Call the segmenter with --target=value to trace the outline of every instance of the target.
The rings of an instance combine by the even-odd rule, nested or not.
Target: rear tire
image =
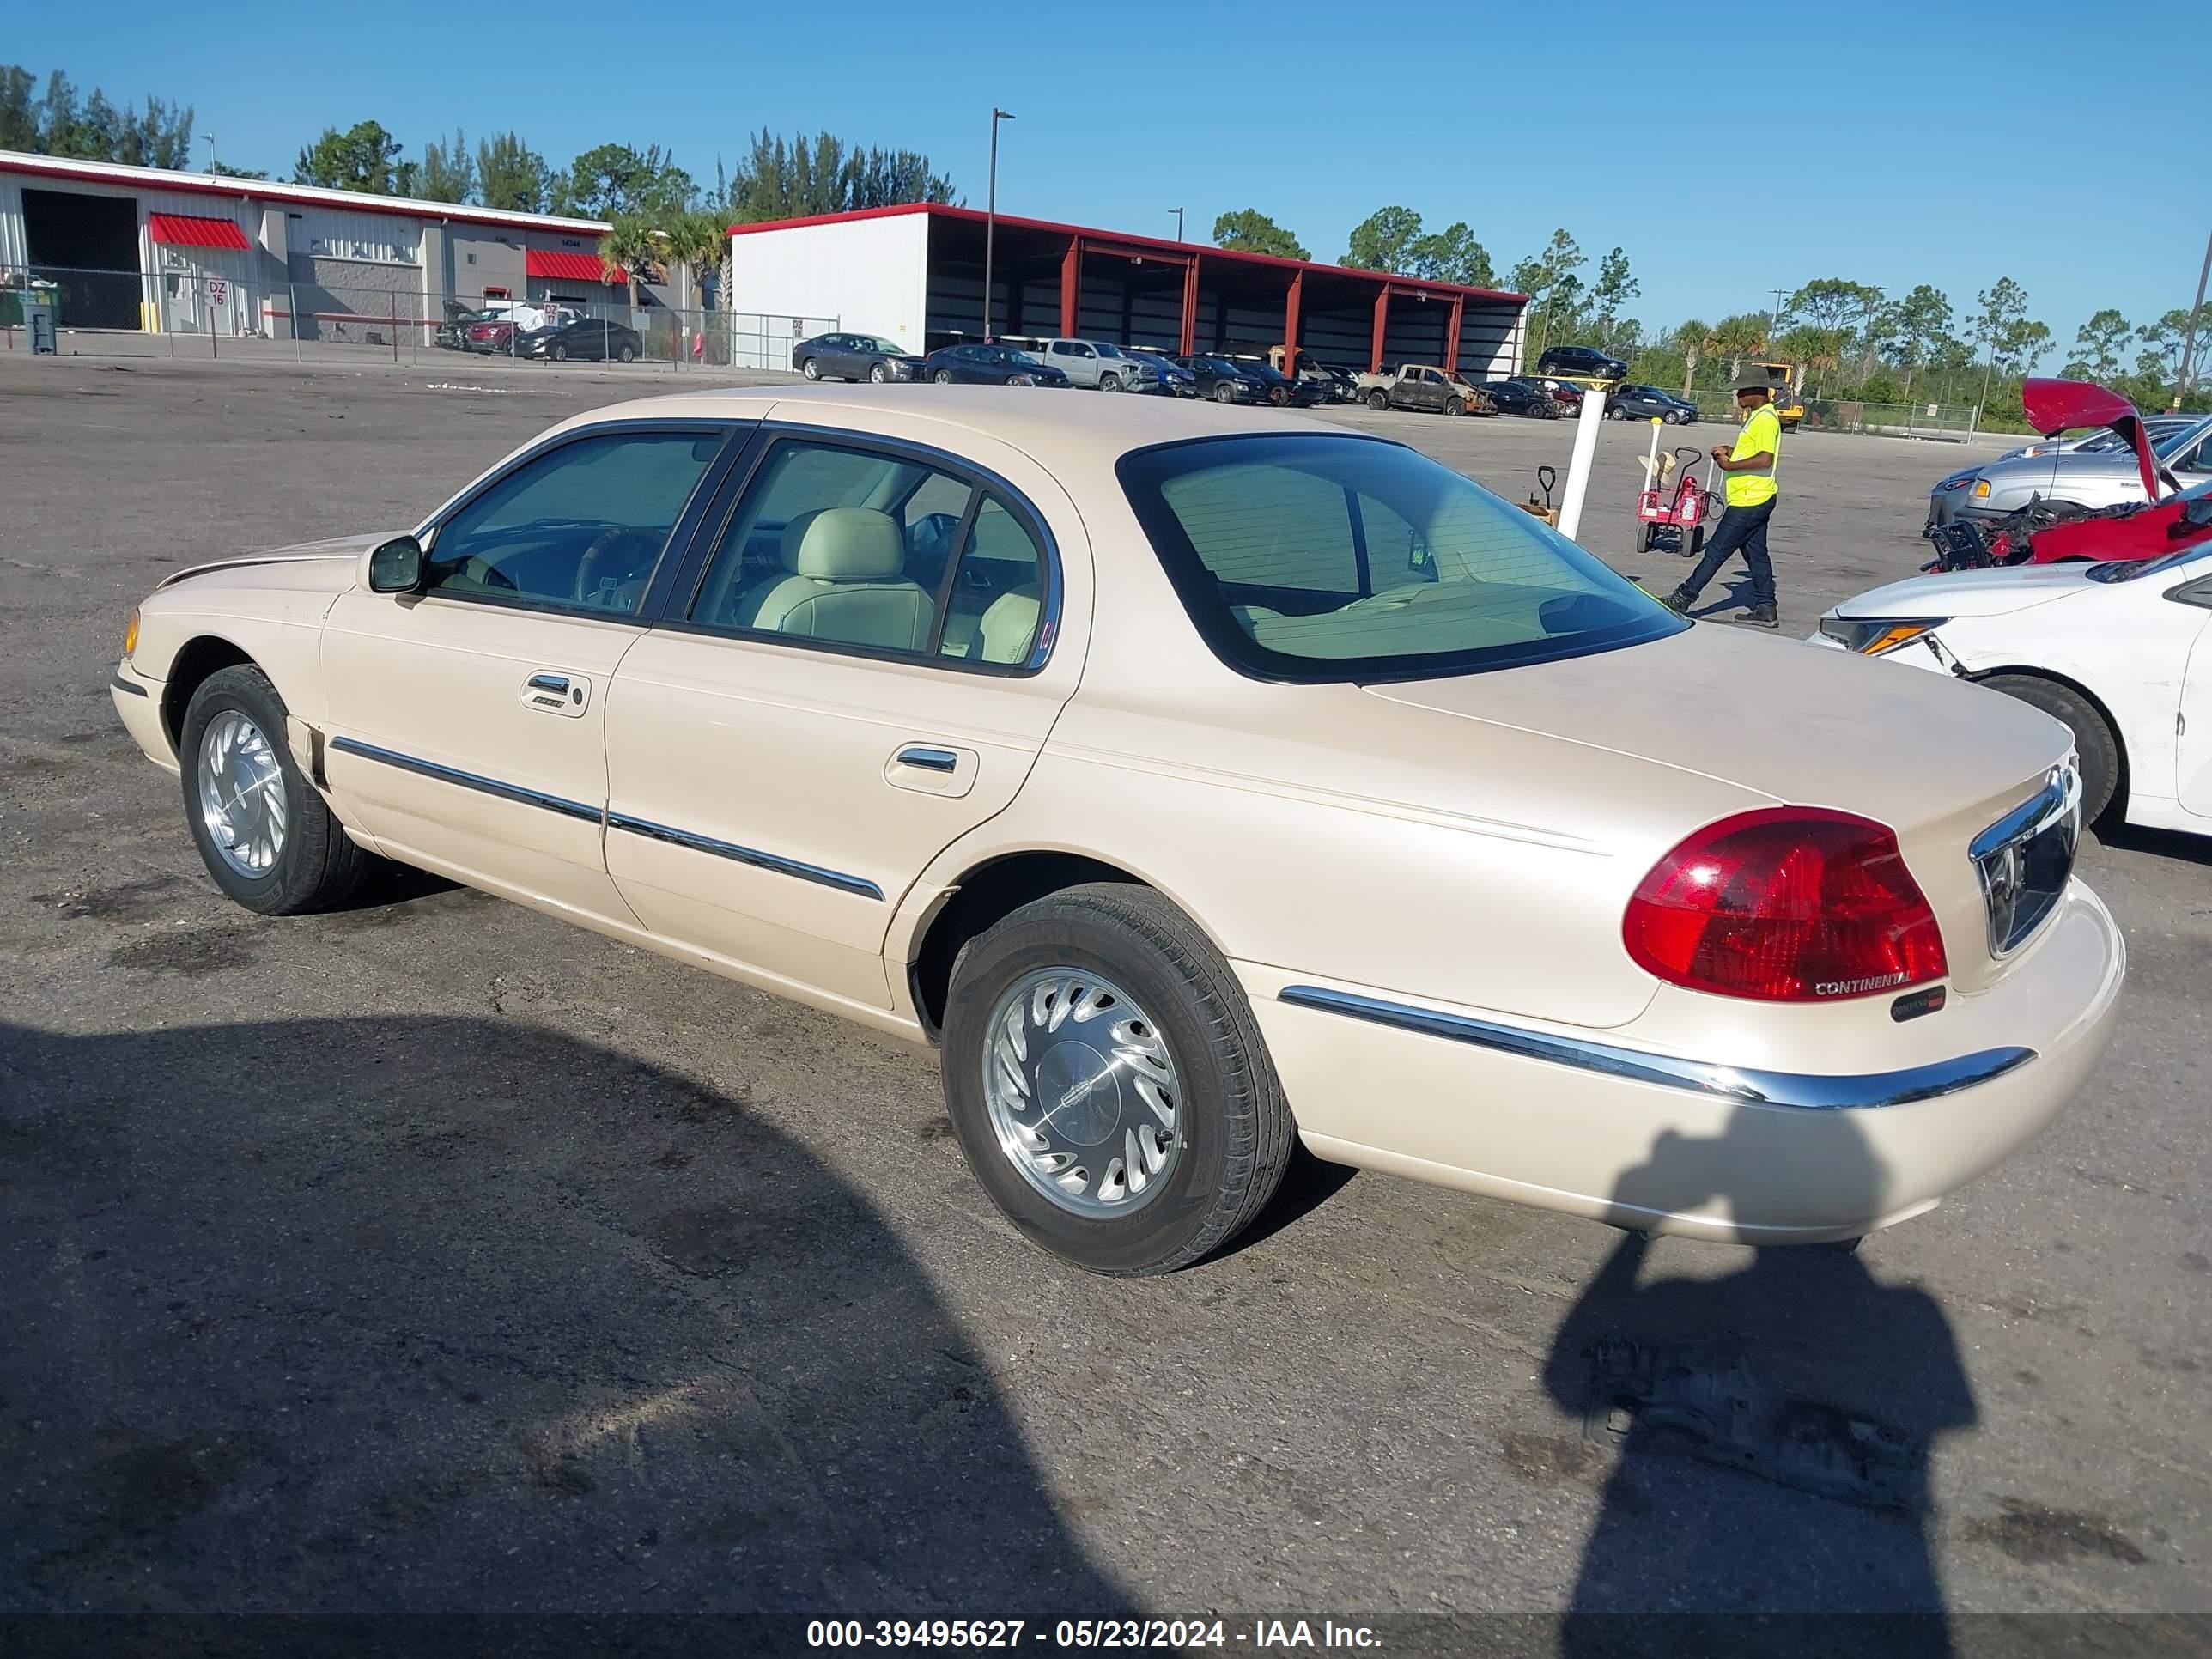
[[[568,349],[564,343],[556,343],[551,346],[548,354],[554,362],[566,362],[568,356]]]
[[[1036,1244],[1083,1268],[1111,1275],[1171,1273],[1223,1247],[1257,1217],[1277,1189],[1294,1145],[1295,1123],[1249,1004],[1226,963],[1190,920],[1150,888],[1097,883],[1063,890],[1020,908],[963,948],[953,966],[944,1035],[942,1069],[948,1111],[972,1170],[991,1200]],[[1121,1164],[1133,1136],[1161,1121],[1151,1097],[1163,1095],[1172,1107],[1172,1133],[1152,1189],[1096,1203],[1047,1195],[1058,1181],[1091,1175],[1106,1194],[1111,1181],[1091,1160]],[[1165,1059],[1170,1087],[1155,1082],[1142,1094],[1134,1080],[1160,1076],[1158,1059],[1096,1072],[1100,1054],[1061,1036],[1054,1049],[1039,1040],[1083,1024],[1086,1043],[1104,1038],[1119,1056],[1133,1046]],[[1072,988],[1047,1024],[1024,1012],[1037,999],[1052,1007],[1054,977]],[[1071,988],[1102,980],[1121,998],[1090,1004]],[[1021,1119],[1043,1105],[1032,1146]],[[1076,1079],[1054,1106],[1043,1101],[1068,1076]],[[1006,1028],[1011,1018],[1026,1037],[1018,1052]],[[1056,1173],[1040,1173],[1043,1163],[1064,1158]],[[1052,1060],[1065,1048],[1074,1057],[1066,1067]],[[1010,1115],[1009,1100],[1030,1103]]]
[[[286,736],[287,706],[259,668],[241,664],[212,675],[195,690],[180,726],[179,749],[187,823],[209,873],[226,896],[246,909],[268,916],[306,914],[337,908],[350,899],[382,860],[353,842],[293,760]],[[246,793],[234,787],[247,775],[259,776],[254,791],[275,791],[274,813],[260,819],[277,825],[265,865],[224,825],[213,823],[204,804],[204,786],[212,786],[217,799],[236,805]],[[214,763],[218,748],[228,763]]]
[[[1997,674],[1978,683],[2033,706],[2065,725],[2074,735],[2081,769],[2082,824],[2098,823],[2115,805],[2124,769],[2124,756],[2110,724],[2089,700],[2066,685],[2031,674]]]
[[[1388,393],[1381,390],[1370,392],[1366,399],[1369,407],[1378,413],[1386,410],[1389,408],[1389,398]]]
[[[1650,525],[1639,523],[1635,534],[1634,551],[1639,556],[1648,553],[1651,546],[1654,531]]]

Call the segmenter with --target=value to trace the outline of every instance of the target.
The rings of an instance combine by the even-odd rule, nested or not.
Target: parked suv
[[[1626,380],[1627,364],[1592,348],[1576,346],[1558,346],[1547,349],[1538,359],[1537,373],[1616,380]]]
[[[1698,418],[1696,406],[1674,395],[1649,386],[1623,384],[1607,398],[1606,412],[1608,417],[1618,421],[1658,418],[1668,423],[1692,424]]]

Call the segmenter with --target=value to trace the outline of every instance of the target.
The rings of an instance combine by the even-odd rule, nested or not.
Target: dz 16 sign
[[[227,306],[228,295],[228,279],[221,277],[207,277],[203,280],[207,305],[211,308],[220,308]]]

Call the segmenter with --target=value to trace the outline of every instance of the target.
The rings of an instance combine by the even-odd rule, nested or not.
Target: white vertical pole
[[[1584,387],[1559,523],[1559,532],[1571,540],[1577,539],[1600,428],[1605,417],[1605,397],[1596,386]]]

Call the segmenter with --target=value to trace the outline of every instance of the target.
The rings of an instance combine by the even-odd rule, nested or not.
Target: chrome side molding
[[[333,750],[510,801],[716,856],[880,902],[884,896],[877,883],[823,867],[686,831],[434,763],[343,736],[329,742]]]
[[[330,749],[520,804],[534,806],[591,823],[599,823],[604,816],[599,807],[436,763],[342,736],[330,739]]]
[[[1790,1073],[1730,1066],[1549,1034],[1316,987],[1293,985],[1278,993],[1280,1001],[1515,1055],[1632,1080],[1757,1104],[1808,1110],[1867,1109],[1936,1098],[1992,1080],[2036,1059],[2035,1050],[2015,1047],[1989,1049],[1928,1065],[1886,1073],[1845,1075]]]
[[[606,827],[811,882],[879,902],[884,895],[874,882],[807,863],[611,811],[606,816]]]

